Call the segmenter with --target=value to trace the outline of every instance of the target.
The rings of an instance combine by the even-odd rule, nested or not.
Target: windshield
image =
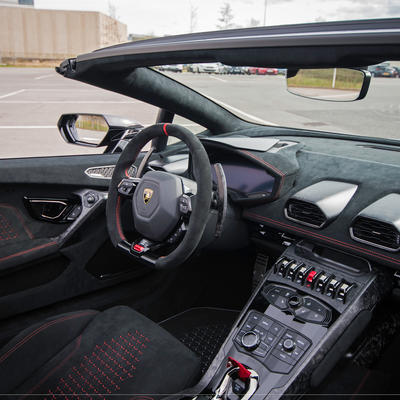
[[[400,139],[399,125],[400,119],[400,108],[398,100],[400,85],[399,62],[386,62],[379,65],[369,67],[372,77],[368,93],[363,100],[348,102],[339,102],[315,100],[297,96],[288,92],[286,86],[286,70],[277,68],[233,67],[217,63],[197,64],[155,67],[161,72],[201,93],[243,119],[258,124],[296,128],[347,134],[396,139]]]

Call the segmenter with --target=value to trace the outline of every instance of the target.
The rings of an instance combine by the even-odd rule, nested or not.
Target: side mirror
[[[129,135],[135,134],[143,128],[141,124],[133,120],[116,116],[96,114],[63,114],[60,118],[57,125],[60,133],[64,140],[68,143],[91,147],[114,146],[120,141],[120,139]]]
[[[290,93],[310,99],[341,102],[352,101],[363,99],[367,94],[371,78],[370,71],[347,68],[329,68],[327,69],[308,69],[288,70],[286,75],[287,89]]]

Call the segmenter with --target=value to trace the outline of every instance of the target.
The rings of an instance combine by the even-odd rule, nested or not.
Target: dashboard
[[[365,258],[368,262],[386,265],[400,270],[400,174],[399,148],[394,146],[375,145],[361,140],[331,139],[306,136],[293,136],[261,137],[262,131],[261,127],[259,132],[245,133],[241,136],[231,134],[217,140],[206,137],[202,141],[212,163],[221,163],[225,172],[230,199],[240,207],[242,218],[250,224],[261,239],[277,233],[300,240],[304,239]]]

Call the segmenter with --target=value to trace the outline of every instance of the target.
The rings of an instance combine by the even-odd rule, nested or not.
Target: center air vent
[[[350,229],[350,234],[353,240],[374,246],[389,251],[396,251],[400,250],[400,194],[389,194],[373,203],[359,213],[352,222]]]
[[[288,201],[284,210],[286,218],[304,225],[310,226],[316,228],[321,228],[337,217],[343,210],[351,199],[357,189],[357,185],[345,182],[331,181],[322,181],[307,187],[294,194]]]
[[[400,232],[391,224],[364,217],[357,217],[350,228],[352,238],[361,242],[374,245],[374,246],[393,251],[399,250],[400,246]]]
[[[318,228],[322,227],[325,223],[327,219],[319,207],[313,204],[300,200],[290,199],[286,206],[285,213],[287,218],[294,221],[310,226]]]

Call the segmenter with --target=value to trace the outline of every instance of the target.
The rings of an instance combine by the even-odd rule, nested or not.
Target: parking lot
[[[398,130],[400,119],[400,105],[398,99],[398,91],[400,87],[400,79],[373,78],[370,90],[365,100],[352,103],[333,103],[305,99],[286,93],[284,76],[216,75],[168,72],[169,75],[219,101],[226,107],[243,118],[262,124],[289,126],[299,128],[340,132],[400,139],[400,134]],[[155,107],[130,98],[63,78],[52,69],[34,68],[0,68],[0,158],[96,153],[102,150],[69,145],[63,142],[56,128],[57,120],[62,113],[80,112],[113,114],[132,118],[147,126],[155,121],[157,111]],[[194,123],[178,118],[177,123],[182,123],[195,130]]]

